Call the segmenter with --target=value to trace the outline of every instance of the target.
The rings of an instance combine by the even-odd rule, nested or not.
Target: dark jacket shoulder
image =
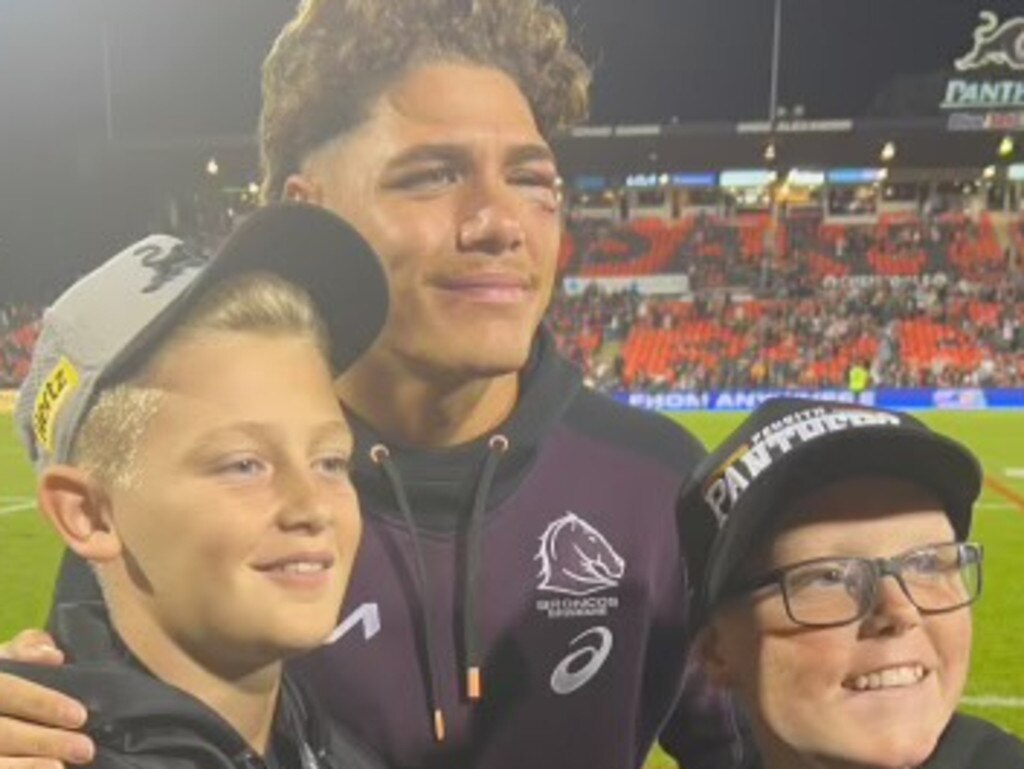
[[[587,389],[581,389],[565,413],[564,422],[567,426],[594,439],[616,444],[629,451],[646,457],[684,475],[688,474],[707,453],[705,448],[691,432],[669,418],[658,413],[634,408],[618,402],[606,395]]]
[[[942,736],[934,753],[920,769],[1024,769],[1024,743],[999,727],[982,719],[962,714],[955,714]]]
[[[90,767],[101,769],[255,769],[266,765],[231,724],[197,698],[151,675],[131,654],[113,630],[104,606],[97,602],[57,605],[51,619],[51,629],[59,646],[68,654],[69,663],[55,668],[0,660],[0,671],[12,673],[78,699],[85,705],[90,715],[85,730],[97,745],[97,755]],[[276,753],[287,747],[304,769],[383,769],[383,763],[364,745],[347,732],[332,725],[321,712],[314,698],[286,674],[282,679],[275,715],[272,739]]]

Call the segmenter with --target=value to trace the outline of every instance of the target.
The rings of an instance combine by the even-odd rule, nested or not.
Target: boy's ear
[[[732,670],[723,651],[721,641],[721,631],[715,622],[710,622],[699,633],[694,643],[694,651],[707,674],[714,684],[720,688],[727,689],[733,688],[735,682]]]
[[[45,470],[40,480],[37,494],[38,504],[43,515],[57,531],[69,548],[88,561],[101,562],[111,560],[121,553],[121,542],[110,516],[109,497],[100,485],[85,471],[76,467],[64,465],[56,465]]]
[[[317,182],[299,173],[294,173],[284,181],[282,198],[287,201],[300,202],[321,205],[323,201],[323,193],[321,185]]]

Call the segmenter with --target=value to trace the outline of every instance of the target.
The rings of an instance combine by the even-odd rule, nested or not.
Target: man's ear
[[[37,495],[38,503],[42,513],[72,550],[90,562],[109,561],[121,553],[121,542],[110,516],[110,502],[105,490],[85,471],[74,466],[58,465],[45,470],[40,480]]]
[[[712,621],[700,631],[694,643],[694,652],[711,680],[717,686],[724,689],[730,689],[734,687],[735,679],[727,657],[722,647],[722,632],[716,623]]]
[[[296,173],[289,176],[284,182],[282,198],[286,201],[300,202],[318,205],[323,205],[323,193],[322,186],[316,181],[305,176],[300,173]]]

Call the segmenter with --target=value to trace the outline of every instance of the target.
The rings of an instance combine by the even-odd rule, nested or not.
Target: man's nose
[[[458,232],[460,249],[498,255],[521,248],[525,240],[525,233],[521,219],[521,205],[511,190],[505,189],[502,182],[481,183],[469,201]]]

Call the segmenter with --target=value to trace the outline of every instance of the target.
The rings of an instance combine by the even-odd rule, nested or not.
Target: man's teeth
[[[856,691],[863,691],[910,686],[922,680],[927,672],[923,666],[918,665],[889,668],[856,677],[847,683],[848,687]]]
[[[275,570],[293,573],[311,573],[326,570],[327,564],[323,562],[290,562],[276,568]]]

